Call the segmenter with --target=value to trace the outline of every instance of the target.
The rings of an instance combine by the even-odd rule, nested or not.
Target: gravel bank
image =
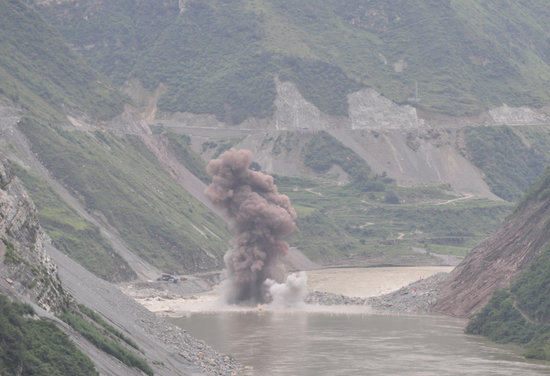
[[[330,305],[367,305],[378,311],[389,312],[412,313],[427,313],[440,295],[439,284],[448,277],[448,273],[438,273],[430,277],[412,283],[391,293],[375,297],[367,298],[350,297],[343,295],[317,291],[310,291],[305,300],[307,304]]]
[[[218,353],[202,341],[194,338],[181,329],[149,311],[126,295],[114,285],[96,277],[56,249],[50,246],[47,250],[58,266],[59,275],[66,289],[80,302],[102,314],[107,321],[135,341],[143,351],[156,376],[189,375],[229,376],[242,374],[243,367],[235,360],[229,356]],[[132,375],[140,373],[129,369],[123,370],[124,366],[120,364],[121,369],[103,373],[107,375]],[[98,369],[109,368],[105,365],[98,365]]]

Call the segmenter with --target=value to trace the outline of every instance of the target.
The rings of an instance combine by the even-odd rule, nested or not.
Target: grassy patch
[[[99,349],[110,355],[115,357],[128,366],[137,368],[141,370],[147,375],[152,376],[154,372],[144,359],[139,357],[132,351],[127,349],[100,330],[101,329],[78,314],[68,312],[60,315],[60,318],[82,335]]]
[[[6,251],[4,257],[4,263],[7,264],[14,264],[16,265],[21,263],[25,261],[25,260],[20,257],[16,252],[13,243],[5,238],[1,238],[1,240],[4,244],[6,248]]]
[[[58,328],[52,322],[33,318],[34,312],[31,306],[10,301],[4,295],[0,295],[0,336],[1,340],[0,351],[0,373],[5,376],[26,375],[50,375],[54,376],[71,375],[99,375],[90,359],[84,354],[70,341],[69,337]]]
[[[506,126],[494,126],[492,127],[470,127],[465,129],[465,138],[472,162],[485,174],[485,179],[493,192],[506,200],[514,201],[520,198],[527,189],[538,177],[550,162],[550,136],[544,127],[524,127],[517,129]]]
[[[55,177],[81,198],[89,210],[100,212],[109,223],[116,228],[127,245],[137,254],[154,265],[169,272],[186,272],[195,268],[208,269],[217,266],[222,255],[226,250],[229,233],[220,219],[191,196],[164,171],[155,157],[136,136],[119,137],[107,132],[88,133],[77,131],[68,131],[58,127],[44,125],[30,119],[24,119],[19,126],[31,143],[33,151],[38,154]]]
[[[354,184],[343,186],[307,178],[276,176],[275,180],[280,192],[287,194],[297,209],[298,217],[296,221],[297,229],[289,240],[290,244],[299,248],[313,259],[321,261],[330,261],[346,255],[385,256],[412,254],[411,247],[423,248],[430,252],[463,256],[475,245],[498,227],[506,215],[512,211],[512,204],[485,200],[460,200],[448,205],[440,205],[451,197],[444,186],[399,188],[391,186],[400,197],[406,197],[405,203],[394,204],[385,202],[385,192],[364,192],[356,188]]]
[[[183,164],[194,175],[206,184],[211,183],[211,177],[206,172],[206,162],[191,148],[189,136],[179,134],[171,132],[166,132],[165,135],[168,139],[173,150],[179,162]]]
[[[86,109],[92,116],[102,119],[109,118],[121,112],[125,98],[121,93],[110,86],[107,78],[90,68],[80,56],[70,49],[58,31],[44,20],[39,14],[19,1],[13,0],[1,0],[0,6],[3,10],[0,15],[0,23],[2,27],[0,34],[0,92],[31,112],[51,120],[61,119],[60,114],[64,107]]]
[[[104,279],[115,282],[132,279],[136,276],[128,264],[118,255],[101,234],[99,228],[82,218],[39,176],[14,164],[14,171],[22,182],[37,208],[40,222],[42,226],[48,233],[52,239],[55,246],[94,274]]]
[[[83,305],[78,305],[80,311],[101,326],[110,333],[117,337],[133,348],[141,352],[141,350],[135,342],[131,339],[126,336],[121,332],[108,323],[98,314],[94,311]]]

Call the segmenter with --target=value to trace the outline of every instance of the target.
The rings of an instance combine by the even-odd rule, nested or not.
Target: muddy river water
[[[377,314],[366,308],[323,308],[306,306],[290,309],[218,309],[182,311],[170,320],[196,337],[204,340],[220,352],[232,355],[247,367],[247,374],[256,376],[349,375],[514,375],[550,375],[550,364],[526,360],[521,355],[521,349],[513,346],[494,344],[481,337],[463,334],[466,321],[447,317],[428,315]],[[352,278],[360,278],[361,273],[369,273],[369,269],[336,271],[329,269],[326,274],[319,270],[307,277],[318,287],[326,283],[324,289],[336,292],[341,281]],[[396,272],[390,269],[378,276],[382,285],[395,276]],[[415,279],[427,275],[431,271],[413,270],[410,277]],[[358,282],[357,296],[373,296],[365,291],[365,286]],[[371,281],[371,289],[386,289]]]

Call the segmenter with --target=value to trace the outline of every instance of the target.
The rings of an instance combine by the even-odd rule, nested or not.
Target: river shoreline
[[[308,293],[304,302],[310,306],[362,306],[376,312],[427,313],[439,294],[438,286],[452,268],[428,266],[422,267],[394,267],[382,266],[365,268],[326,268],[307,272],[308,282]],[[176,317],[185,315],[189,312],[254,309],[269,310],[270,306],[251,307],[231,306],[221,302],[219,285],[208,287],[204,280],[190,278],[176,284],[157,281],[149,283],[131,284],[120,286],[123,292],[152,312],[164,316]]]
[[[333,314],[377,314],[381,313],[400,314],[420,314],[429,312],[429,308],[435,301],[439,292],[438,285],[448,274],[432,266],[424,267],[333,268],[311,271],[307,274],[311,279],[304,305],[294,308],[262,306],[242,306],[228,305],[220,300],[219,277],[215,275],[186,277],[177,283],[160,281],[142,282],[117,286],[123,293],[134,300],[158,319],[140,320],[149,334],[159,338],[181,356],[197,366],[207,375],[228,375],[247,374],[246,367],[240,365],[237,359],[218,353],[205,343],[190,336],[183,330],[176,330],[167,318],[184,317],[194,312],[199,313],[211,312],[215,314],[224,311],[262,312],[277,309],[290,313],[294,310],[300,312],[317,312]],[[327,291],[318,291],[326,287],[326,278],[335,285],[341,284],[339,276],[344,276],[345,285],[353,284],[365,297],[355,297]],[[383,282],[383,285],[368,283],[369,278]],[[380,295],[375,294],[389,288],[392,293]],[[358,275],[369,277],[365,279],[357,279]],[[370,292],[365,292],[365,286],[369,286]],[[452,267],[445,269],[450,271]]]

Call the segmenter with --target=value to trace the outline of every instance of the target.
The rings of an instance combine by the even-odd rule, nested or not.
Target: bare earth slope
[[[550,239],[550,233],[548,229],[550,222],[550,199],[544,199],[540,201],[531,200],[522,205],[506,222],[496,233],[474,248],[461,263],[453,270],[448,279],[444,281],[441,287],[441,296],[433,307],[433,311],[460,317],[470,317],[479,311],[487,302],[494,291],[510,284],[529,264],[534,257]]]
[[[130,335],[144,352],[145,356],[153,362],[155,375],[226,375],[237,374],[239,367],[232,358],[218,354],[203,342],[195,339],[180,329],[173,326],[146,309],[127,296],[114,285],[96,277],[53,247],[48,247],[48,252],[59,267],[59,275],[62,282],[77,301],[86,305],[99,313],[120,330]]]

